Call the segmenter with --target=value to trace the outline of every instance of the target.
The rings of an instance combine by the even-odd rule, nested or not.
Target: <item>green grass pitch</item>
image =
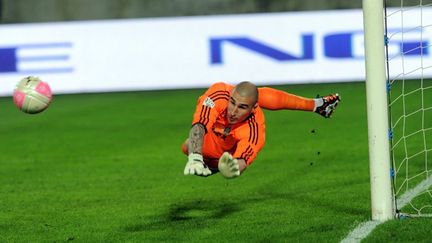
[[[67,95],[57,95],[46,112],[36,115],[28,115],[16,110],[10,97],[0,98],[0,242],[140,242],[171,241],[216,242],[338,242],[360,223],[371,219],[365,88],[364,83],[326,84],[282,86],[276,87],[303,96],[312,97],[338,91],[343,99],[332,119],[325,119],[316,114],[298,111],[266,111],[266,144],[254,163],[237,179],[227,180],[218,174],[207,178],[184,176],[182,172],[187,159],[181,152],[180,145],[187,136],[197,98],[204,90],[187,90]],[[367,238],[366,242],[430,242],[431,219],[407,219],[392,221],[381,225]]]

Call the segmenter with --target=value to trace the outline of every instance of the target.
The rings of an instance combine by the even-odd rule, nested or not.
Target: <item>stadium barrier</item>
[[[365,79],[362,10],[343,10],[282,13],[188,17],[181,17],[48,23],[36,24],[16,24],[0,25],[0,96],[10,96],[16,84],[22,77],[30,75],[38,76],[50,84],[54,93],[72,93],[188,88],[206,87],[213,82],[222,80],[234,83],[245,80],[250,80],[260,85],[290,84],[324,82],[362,81]],[[416,63],[423,54],[423,62],[431,62],[431,52],[427,50],[420,53],[412,51],[404,61]],[[422,40],[432,40],[431,34],[414,31],[408,36],[412,45],[416,45],[422,34]],[[389,51],[396,53],[403,53],[405,46],[395,44]],[[425,9],[422,15],[432,15],[432,9]],[[425,70],[425,76],[432,77],[432,70]]]

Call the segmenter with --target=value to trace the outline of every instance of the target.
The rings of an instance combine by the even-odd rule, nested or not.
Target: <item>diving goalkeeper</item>
[[[182,147],[183,152],[189,157],[184,170],[184,175],[209,176],[219,171],[225,178],[234,178],[239,176],[253,161],[265,143],[265,120],[262,108],[270,110],[301,110],[315,112],[326,118],[330,117],[340,101],[339,95],[337,94],[311,99],[306,98],[268,87],[258,88],[250,82],[245,81],[234,86],[220,82],[213,84],[203,95],[199,97],[188,139],[184,143]]]

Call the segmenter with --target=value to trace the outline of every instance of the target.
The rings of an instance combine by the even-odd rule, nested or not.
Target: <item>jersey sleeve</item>
[[[243,127],[239,135],[239,140],[237,144],[237,147],[233,155],[234,158],[240,158],[245,160],[247,165],[250,165],[256,157],[258,153],[262,148],[265,142],[265,128],[264,123],[259,123],[254,119],[249,119],[247,123]]]
[[[210,129],[216,120],[219,115],[224,109],[230,96],[230,92],[231,86],[221,82],[212,85],[203,95],[199,97],[196,108],[193,118],[192,125],[194,125],[198,123],[203,125],[205,127],[206,131]]]

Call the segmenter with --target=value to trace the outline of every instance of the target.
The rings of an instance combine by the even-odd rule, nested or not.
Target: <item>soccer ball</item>
[[[26,113],[33,114],[39,113],[46,109],[49,105],[52,99],[52,94],[51,90],[49,86],[46,82],[41,81],[38,77],[29,76],[20,80],[15,89],[13,95],[13,99],[16,106],[22,111]]]

